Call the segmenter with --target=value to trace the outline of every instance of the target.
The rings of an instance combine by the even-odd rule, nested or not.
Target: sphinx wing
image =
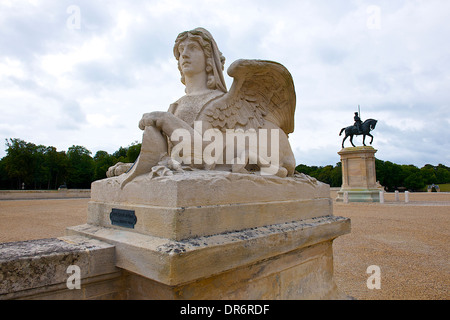
[[[213,127],[221,130],[241,128],[245,130],[252,128],[256,129],[262,127],[265,121],[270,121],[278,126],[287,134],[293,132],[294,128],[294,116],[296,101],[295,90],[292,77],[287,69],[282,65],[276,62],[260,60],[236,60],[228,69],[228,73],[234,80],[230,91],[221,98],[205,108],[204,115]]]

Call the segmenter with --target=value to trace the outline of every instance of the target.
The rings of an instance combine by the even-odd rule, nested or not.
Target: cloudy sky
[[[61,152],[73,145],[82,145],[93,152],[104,150],[111,153],[142,138],[138,123],[143,113],[159,110],[166,111],[169,105],[185,93],[172,51],[174,40],[180,32],[202,26],[211,32],[227,60],[225,68],[239,58],[274,60],[285,65],[293,76],[297,98],[294,133],[289,136],[298,163],[322,166],[339,162],[338,152],[341,147],[340,129],[353,124],[353,114],[361,105],[361,119],[373,118],[379,121],[373,135],[377,158],[402,164],[413,164],[420,167],[427,163],[450,165],[450,0],[397,0],[393,1],[337,0],[306,0],[278,1],[224,0],[218,1],[182,0],[160,1],[0,0],[0,157],[6,156],[4,142],[7,138],[19,138],[32,143],[55,147]],[[361,145],[362,137],[354,138],[356,145]],[[228,88],[233,80],[226,75]]]

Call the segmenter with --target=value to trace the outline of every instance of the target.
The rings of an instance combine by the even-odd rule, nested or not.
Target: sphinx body
[[[186,87],[186,94],[170,106],[167,112],[145,113],[139,123],[140,129],[144,130],[141,152],[136,162],[126,174],[124,183],[129,182],[137,176],[165,166],[169,169],[160,171],[170,174],[170,170],[228,170],[233,172],[246,173],[251,172],[284,177],[293,175],[295,170],[295,159],[288,140],[288,134],[294,131],[295,91],[291,75],[282,65],[272,61],[252,60],[237,60],[228,69],[228,74],[235,79],[229,92],[226,88],[223,73],[225,59],[210,33],[202,27],[179,34],[173,50],[182,76],[181,81]]]

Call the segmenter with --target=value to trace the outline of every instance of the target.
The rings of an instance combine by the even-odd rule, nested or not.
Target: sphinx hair
[[[178,48],[181,42],[188,38],[189,38],[199,43],[205,55],[206,61],[207,85],[208,89],[217,89],[217,85],[216,80],[214,73],[214,66],[213,51],[210,39],[203,33],[199,31],[193,30],[195,31],[184,32],[180,34],[177,38],[175,42],[174,49],[174,54],[178,62],[180,55]],[[224,71],[225,58],[220,51],[218,53],[220,57],[221,67]],[[180,65],[178,63],[178,68],[181,74],[181,82],[185,85],[185,77],[183,73]]]

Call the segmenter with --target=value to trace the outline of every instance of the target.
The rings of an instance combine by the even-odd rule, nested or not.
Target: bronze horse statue
[[[339,134],[340,137],[342,133],[345,129],[345,136],[342,142],[342,148],[344,148],[344,143],[346,139],[350,136],[350,141],[354,148],[355,146],[352,141],[354,135],[363,135],[363,145],[366,146],[365,141],[366,134],[367,135],[371,137],[370,145],[373,141],[373,137],[370,133],[370,131],[374,130],[377,123],[377,120],[371,119],[366,119],[361,125],[361,131],[358,131],[358,129],[355,125],[346,127],[347,128],[342,128]]]

